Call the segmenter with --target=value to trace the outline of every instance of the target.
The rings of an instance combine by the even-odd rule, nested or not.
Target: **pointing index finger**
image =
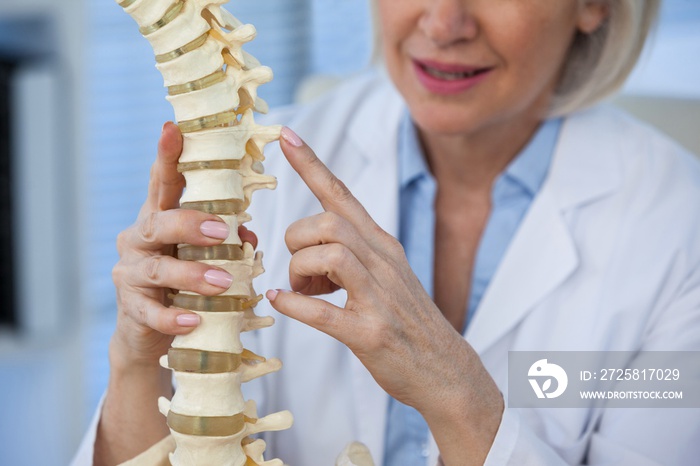
[[[338,179],[303,141],[299,136],[286,126],[281,131],[281,147],[292,168],[296,171],[318,200],[325,210],[339,214],[357,225],[372,221],[367,212],[342,181]]]

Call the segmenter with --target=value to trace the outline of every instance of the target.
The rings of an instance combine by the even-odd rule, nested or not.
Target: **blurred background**
[[[107,346],[115,322],[115,302],[110,270],[118,259],[114,245],[117,233],[132,223],[145,196],[148,176],[162,122],[173,118],[149,44],[138,33],[136,24],[111,0],[0,0],[0,215],[0,420],[0,466],[67,465],[106,385],[108,373]],[[342,77],[361,71],[368,63],[371,51],[371,34],[367,0],[233,0],[228,8],[243,21],[255,24],[260,36],[246,48],[275,71],[275,81],[260,88],[260,94],[274,107],[309,98]],[[637,70],[623,92],[611,101],[655,125],[694,152],[700,154],[700,2],[696,0],[665,0],[661,23]]]

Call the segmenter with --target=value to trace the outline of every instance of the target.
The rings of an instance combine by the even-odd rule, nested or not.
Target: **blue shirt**
[[[561,119],[552,119],[545,122],[527,145],[496,179],[492,189],[492,204],[491,211],[476,254],[469,300],[465,305],[467,311],[466,330],[506,250],[531,204],[546,178],[557,141],[561,124]],[[398,149],[399,159],[400,206],[399,239],[403,246],[412,269],[428,293],[433,297],[433,279],[435,212],[434,205],[437,189],[436,183],[429,170],[421,147],[416,128],[407,112],[401,124]],[[428,427],[421,415],[414,409],[400,403],[391,398],[389,404],[386,430],[384,466],[425,466],[428,455]]]

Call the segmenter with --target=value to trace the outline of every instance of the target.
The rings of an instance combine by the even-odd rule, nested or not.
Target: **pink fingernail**
[[[195,327],[199,325],[201,321],[200,315],[194,314],[181,314],[176,317],[176,321],[179,326],[186,327]]]
[[[272,302],[276,299],[279,294],[283,293],[287,293],[291,292],[289,290],[281,289],[272,289],[274,290],[269,290],[266,292],[266,296],[270,302]]]
[[[226,223],[217,221],[204,221],[200,226],[200,231],[206,236],[216,239],[227,239],[230,233],[229,227]]]
[[[304,143],[300,137],[293,131],[289,128],[285,126],[281,131],[281,136],[284,140],[290,144],[295,147],[302,147]]]
[[[210,284],[221,288],[228,289],[231,285],[233,281],[233,277],[228,273],[221,270],[211,269],[204,274],[205,281]]]

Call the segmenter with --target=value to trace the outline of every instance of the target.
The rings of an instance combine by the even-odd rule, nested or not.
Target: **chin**
[[[416,124],[421,130],[432,134],[449,135],[463,135],[472,133],[478,130],[484,124],[484,120],[480,113],[482,112],[473,111],[463,106],[458,107],[437,105],[425,106],[410,106],[410,111],[413,119]]]

